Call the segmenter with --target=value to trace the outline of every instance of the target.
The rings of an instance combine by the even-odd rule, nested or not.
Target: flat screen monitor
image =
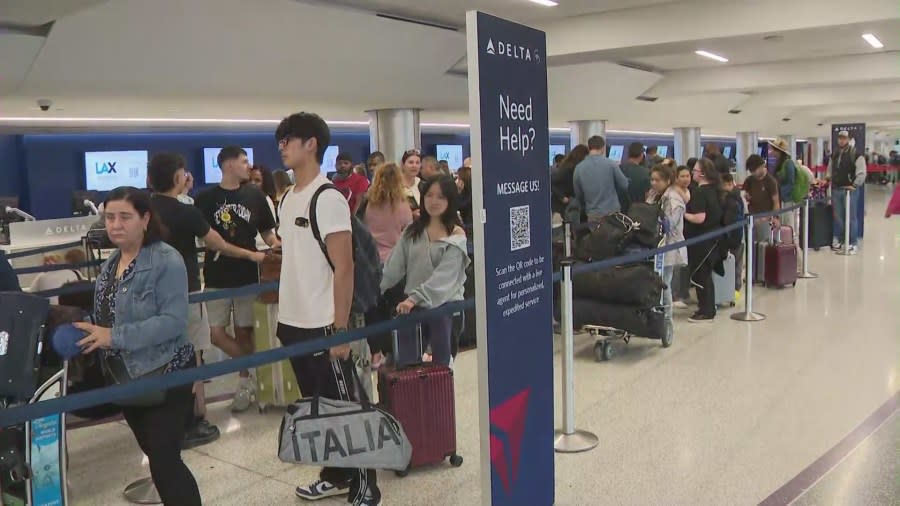
[[[323,161],[321,168],[321,173],[327,175],[336,172],[336,159],[339,154],[339,146],[333,145],[328,146],[324,154]]]
[[[85,181],[87,190],[108,191],[123,186],[132,186],[138,188],[147,188],[147,180],[148,150],[137,150],[133,151],[117,151],[85,152]]]
[[[610,159],[617,162],[621,162],[624,152],[624,146],[620,145],[614,145],[610,147],[609,156]]]
[[[723,149],[723,153],[724,157],[730,159],[732,156],[732,147],[730,146],[725,146]]]
[[[221,182],[222,177],[221,170],[218,164],[218,156],[222,148],[223,147],[212,147],[210,148],[203,148],[204,162],[204,179],[206,184],[216,184]],[[249,163],[253,166],[254,160],[253,149],[244,147],[245,152],[246,151]]]
[[[555,157],[558,155],[566,155],[566,145],[559,145],[551,144],[549,152],[549,163],[552,167]]]
[[[463,164],[463,145],[446,145],[440,144],[436,146],[436,156],[439,161],[447,161],[449,168],[454,171],[458,170]]]
[[[668,155],[668,146],[666,145],[661,145],[657,146],[657,154],[665,159]]]

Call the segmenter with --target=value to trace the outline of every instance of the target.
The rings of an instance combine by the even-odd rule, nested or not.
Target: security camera
[[[52,104],[52,100],[48,99],[37,99],[37,104],[41,110],[46,112],[47,111],[51,108]]]

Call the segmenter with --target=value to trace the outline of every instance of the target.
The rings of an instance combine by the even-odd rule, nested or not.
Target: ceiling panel
[[[646,48],[648,52],[664,52],[648,56],[627,58],[632,61],[655,68],[667,70],[714,67],[724,64],[694,54],[694,50],[703,49],[724,56],[730,60],[728,65],[750,64],[763,62],[804,60],[847,55],[860,55],[900,49],[900,20],[890,20],[881,22],[849,25],[766,34],[777,37],[771,41],[764,40],[762,36],[738,37],[668,45],[669,52],[665,52],[665,48]],[[861,38],[862,33],[874,33],[885,44],[885,49],[875,50]]]
[[[668,3],[674,3],[678,0],[559,0],[559,5],[555,7],[542,6],[526,0],[335,0],[298,0],[313,3],[338,4],[355,8],[409,16],[414,18],[439,21],[454,26],[464,26],[466,10],[477,10],[505,17],[522,22],[550,21],[579,15]]]
[[[41,25],[61,18],[72,13],[106,2],[106,0],[0,0],[0,22],[18,25],[31,26]]]
[[[377,18],[366,14],[310,6],[284,0],[258,1],[250,11],[242,0],[153,0],[120,0],[58,21],[24,87],[31,93],[56,94],[180,96],[211,97],[291,97],[298,101],[345,101],[363,107],[394,107],[463,108],[466,103],[466,81],[444,74],[465,52],[465,37],[459,33]],[[166,36],[161,37],[159,26],[166,26]]]
[[[11,33],[0,33],[0,96],[16,92],[40,52],[45,39],[41,37]]]

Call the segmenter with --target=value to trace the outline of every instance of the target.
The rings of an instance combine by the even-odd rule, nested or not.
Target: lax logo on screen
[[[98,175],[117,174],[116,166],[117,162],[113,161],[101,163],[95,163],[95,173]]]

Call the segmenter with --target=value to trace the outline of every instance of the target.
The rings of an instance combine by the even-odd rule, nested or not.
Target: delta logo
[[[529,62],[535,62],[539,63],[541,59],[540,51],[515,44],[505,42],[499,40],[495,43],[493,39],[489,39],[486,48],[487,54],[494,55],[504,56],[518,60],[523,60]]]
[[[116,166],[117,162],[113,161],[103,163],[95,162],[95,173],[98,175],[117,174]]]
[[[530,392],[530,388],[524,390],[490,410],[490,423],[491,427],[490,442],[490,457],[493,469],[497,474],[507,495],[509,494],[517,480],[522,450],[522,445]]]

